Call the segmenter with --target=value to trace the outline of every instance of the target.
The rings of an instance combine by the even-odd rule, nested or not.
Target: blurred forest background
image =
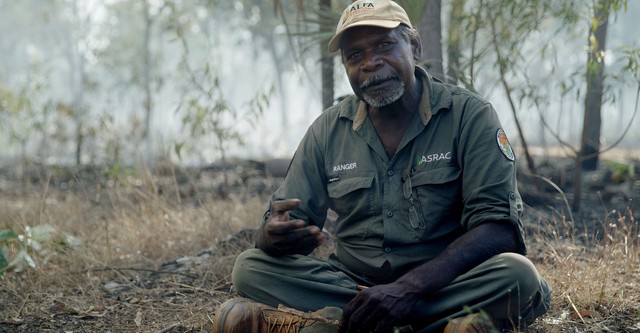
[[[337,54],[326,54],[326,43],[347,0],[194,0],[190,1],[160,0],[0,0],[0,149],[0,163],[20,174],[28,163],[69,166],[86,165],[102,167],[115,176],[126,166],[163,162],[193,166],[220,164],[224,167],[235,158],[265,160],[276,158],[290,158],[310,122],[337,99],[351,92]],[[609,0],[577,1],[552,0],[480,1],[448,0],[400,1],[421,33],[425,50],[422,64],[435,76],[450,83],[461,85],[489,99],[494,104],[516,148],[525,173],[538,175],[536,156],[561,155],[575,160],[575,190],[580,191],[582,170],[596,170],[600,155],[615,148],[626,165],[640,139],[637,115],[640,86],[640,55],[635,21],[640,13],[638,1]]]
[[[230,272],[237,253],[253,246],[252,231],[261,219],[268,197],[281,181],[289,161],[306,129],[323,110],[351,92],[338,55],[325,52],[341,12],[351,0],[0,0],[0,285],[0,332],[72,331],[141,332],[207,332],[216,306],[231,296]],[[640,210],[640,121],[637,116],[640,87],[640,39],[638,35],[639,0],[400,0],[423,39],[423,66],[438,79],[470,89],[492,102],[516,151],[530,257],[555,291],[553,307],[529,332],[640,332],[640,225],[633,215]],[[332,243],[327,242],[317,255],[330,254]]]

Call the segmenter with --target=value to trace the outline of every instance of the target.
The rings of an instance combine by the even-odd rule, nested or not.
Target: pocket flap
[[[330,198],[339,198],[351,192],[358,190],[358,189],[369,188],[371,187],[373,182],[374,176],[360,176],[356,177],[353,177],[342,179],[340,181],[329,183],[327,189]]]
[[[413,187],[418,186],[430,184],[443,184],[449,182],[458,178],[461,172],[459,168],[455,167],[444,167],[440,168],[418,172],[411,176],[411,184]]]

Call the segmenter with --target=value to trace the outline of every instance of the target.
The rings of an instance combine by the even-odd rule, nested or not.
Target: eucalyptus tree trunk
[[[594,9],[595,13],[592,25],[590,26],[588,44],[589,50],[586,69],[587,89],[585,99],[585,108],[580,152],[577,154],[574,181],[574,195],[572,207],[573,211],[579,211],[581,207],[582,183],[582,170],[596,170],[599,159],[601,126],[601,113],[604,85],[604,54],[609,15],[611,6],[611,0],[598,0]]]
[[[460,68],[460,62],[461,52],[460,41],[462,33],[462,16],[464,8],[464,0],[453,0],[451,4],[451,9],[449,13],[448,39],[447,42],[447,69],[446,82],[452,84],[457,85]]]
[[[145,113],[143,135],[143,140],[145,140],[147,150],[146,154],[151,154],[150,132],[153,103],[151,89],[151,53],[150,46],[151,30],[153,22],[150,12],[149,4],[148,0],[142,0],[143,4],[144,25],[143,44],[143,82],[142,82],[144,93],[144,100],[143,104]]]
[[[322,108],[325,110],[334,104],[334,67],[333,58],[327,48],[328,40],[323,38],[320,42],[321,66],[322,97]],[[319,5],[320,11],[329,11],[331,8],[331,0],[319,0]],[[327,23],[323,23],[320,27],[320,31],[330,31],[334,28]]]
[[[442,28],[441,21],[441,0],[418,0],[426,2],[423,8],[420,20],[419,31],[421,37],[423,54],[423,64],[428,72],[433,76],[444,81],[445,79],[443,64],[441,32]]]
[[[598,0],[595,9],[595,23],[590,27],[588,45],[588,56],[586,73],[587,85],[585,100],[585,109],[581,145],[582,167],[586,170],[595,170],[597,166],[599,158],[601,127],[601,111],[603,98],[604,82],[604,53],[606,42],[609,12],[611,4],[611,0]]]
[[[286,70],[284,65],[285,57],[281,54],[278,53],[277,47],[276,36],[273,34],[269,34],[265,37],[270,39],[268,47],[275,70],[275,82],[281,105],[280,114],[281,112],[281,125],[284,129],[289,127],[288,118],[289,111],[287,101],[287,94],[285,85],[283,81],[283,74]],[[285,141],[289,139],[286,130],[282,134]]]
[[[71,42],[73,46],[70,56],[71,70],[71,85],[73,88],[73,117],[75,124],[75,159],[76,165],[81,165],[82,161],[82,152],[85,136],[84,128],[85,108],[84,104],[85,84],[86,67],[85,58],[80,46],[84,34],[84,30],[85,23],[80,16],[78,5],[78,0],[72,2],[72,8],[74,19],[79,23],[77,27],[79,32],[72,33]]]

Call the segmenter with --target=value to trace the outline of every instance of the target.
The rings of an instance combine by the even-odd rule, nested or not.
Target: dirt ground
[[[56,286],[56,282],[38,292],[23,294],[16,290],[8,290],[0,286],[2,318],[0,322],[0,332],[208,332],[209,324],[216,306],[230,295],[228,283],[221,283],[217,275],[228,274],[226,267],[214,267],[218,265],[230,266],[232,261],[232,254],[225,258],[219,258],[223,263],[206,263],[172,271],[163,266],[158,269],[122,268],[91,269],[77,272],[61,272],[62,276],[55,277],[74,281],[75,286]],[[13,282],[31,290],[29,274],[25,274],[21,282]],[[202,261],[209,259],[205,254]]]
[[[208,332],[216,306],[233,295],[229,277],[235,255],[252,246],[252,229],[261,214],[269,192],[277,186],[278,180],[239,173],[234,174],[230,193],[222,184],[215,170],[193,173],[173,170],[126,176],[116,182],[105,180],[88,182],[93,176],[88,172],[40,172],[27,181],[0,172],[0,230],[10,228],[24,233],[28,225],[50,224],[79,238],[84,245],[80,250],[66,249],[41,258],[37,269],[7,270],[0,282],[0,332],[128,332],[181,333]],[[612,170],[606,170],[590,175],[584,207],[590,207],[571,219],[563,197],[568,193],[548,191],[523,191],[528,205],[525,220],[528,236],[529,256],[554,288],[553,309],[529,328],[528,332],[640,332],[640,282],[638,224],[632,213],[637,210],[632,198],[639,198],[640,182],[637,177],[617,182],[610,181]],[[548,175],[557,183],[562,183],[562,174]],[[325,248],[316,253],[321,256],[332,249]],[[78,227],[79,221],[94,226]],[[219,219],[222,226],[210,226]]]

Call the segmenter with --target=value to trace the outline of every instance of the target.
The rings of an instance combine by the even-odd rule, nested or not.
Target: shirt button
[[[388,170],[387,172],[388,176],[393,176],[394,175],[394,171],[392,170]]]
[[[390,253],[391,252],[391,248],[389,247],[385,247],[384,251],[387,253]]]
[[[387,217],[391,217],[393,216],[393,212],[391,210],[387,210],[386,215]]]

